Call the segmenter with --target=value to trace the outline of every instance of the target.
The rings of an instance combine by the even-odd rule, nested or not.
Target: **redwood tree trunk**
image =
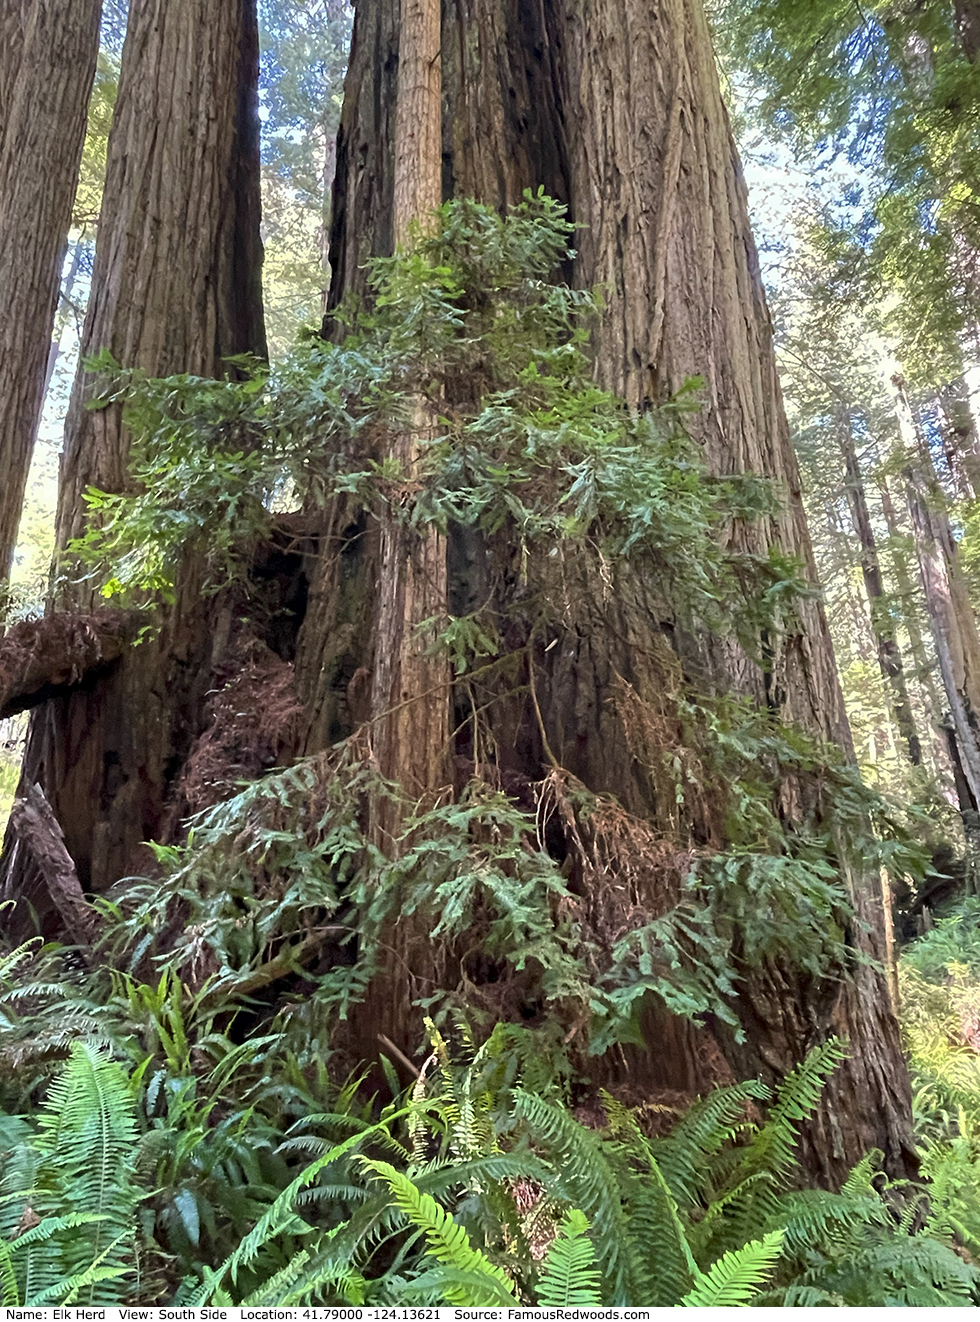
[[[450,670],[445,656],[430,655],[433,629],[423,622],[445,618],[448,604],[446,538],[433,528],[420,538],[399,517],[395,504],[379,518],[378,593],[374,625],[376,643],[371,696],[371,739],[381,774],[400,785],[412,799],[431,801],[448,780]],[[401,17],[395,129],[393,226],[396,245],[409,249],[415,231],[431,231],[441,199],[441,89],[440,0],[404,0]],[[426,939],[418,918],[403,917],[383,937],[389,964],[388,977],[375,980],[363,1004],[354,1011],[352,1036],[360,1040],[398,1035],[403,1021],[402,1003],[411,998],[412,952]],[[398,462],[407,484],[415,481],[421,443],[436,434],[437,412],[431,404],[419,397],[411,402],[411,428],[394,438],[387,457]],[[400,816],[388,800],[375,805],[370,829],[380,847],[392,855],[399,849]]]
[[[96,69],[102,0],[75,0],[67,7],[55,0],[34,0],[27,10],[18,0],[2,0],[0,15],[0,167],[0,581],[9,573],[44,392],[60,281],[85,132],[87,106]]]
[[[106,347],[121,364],[158,376],[180,372],[220,377],[228,355],[265,352],[260,283],[261,265],[257,92],[258,52],[255,0],[135,0],[131,8],[112,132],[91,292],[81,347],[83,357]],[[26,766],[27,780],[40,782],[60,824],[83,886],[98,891],[139,866],[141,841],[160,837],[168,794],[202,722],[212,665],[227,638],[232,616],[212,599],[201,600],[198,570],[189,560],[179,576],[177,605],[160,612],[160,636],[130,651],[109,677],[45,704],[32,723]],[[82,369],[76,381],[67,421],[57,520],[58,546],[82,530],[85,520],[83,493],[90,484],[112,492],[126,488],[129,439],[116,406],[95,412],[84,407],[96,385]],[[89,604],[78,590],[60,604],[75,609]],[[17,877],[8,878],[8,891],[17,891]]]
[[[669,397],[692,375],[703,375],[702,408],[689,424],[714,473],[752,470],[773,478],[784,498],[779,514],[730,531],[737,547],[764,555],[772,545],[814,567],[772,352],[771,329],[747,218],[745,190],[726,115],[700,0],[668,0],[656,6],[631,0],[564,0],[536,7],[511,0],[443,0],[443,194],[471,195],[498,207],[519,201],[524,188],[539,186],[568,203],[577,231],[574,283],[603,286],[607,307],[593,341],[598,378],[637,407]],[[593,790],[613,793],[626,808],[657,822],[658,804],[636,755],[627,720],[610,698],[622,680],[655,701],[664,675],[657,658],[667,631],[700,685],[744,694],[849,749],[850,743],[826,620],[817,601],[804,601],[772,645],[773,665],[764,672],[732,641],[688,636],[650,585],[621,574],[605,599],[573,563],[559,647],[538,648],[532,663],[542,730],[527,699],[495,709],[494,734],[503,771],[534,780],[543,773],[545,740],[557,760]],[[815,1171],[834,1179],[870,1145],[882,1147],[891,1169],[902,1169],[911,1143],[908,1086],[885,980],[869,967],[852,980],[819,983],[780,969],[752,979],[741,1006],[749,1040],[741,1050],[719,1033],[718,1040],[739,1074],[783,1075],[819,1038],[836,1031],[849,1036],[853,1060],[832,1083],[810,1161]],[[331,304],[364,285],[363,259],[393,247],[393,150],[399,7],[397,0],[366,0],[358,6],[340,135],[333,211]],[[633,1061],[634,1079],[653,1086],[704,1087],[711,1082],[705,1038],[653,1014],[649,1038],[662,1046]],[[327,666],[314,665],[329,625],[307,617],[296,666],[311,712],[343,714],[338,677],[378,662],[359,650],[356,630],[348,628]],[[869,924],[871,952],[884,958],[878,878],[848,877],[858,915]],[[327,600],[335,567],[314,564],[313,599]],[[397,1007],[403,1045],[418,1037],[408,999]],[[369,584],[378,564],[365,540],[357,573]],[[334,589],[339,612],[350,609]]]

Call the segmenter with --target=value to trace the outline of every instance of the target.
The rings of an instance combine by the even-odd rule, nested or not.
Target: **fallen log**
[[[92,672],[109,665],[121,656],[132,638],[131,617],[128,613],[107,611],[93,614],[56,613],[36,620],[23,621],[11,627],[0,639],[0,720],[38,705],[64,689],[78,684]]]
[[[79,944],[91,945],[99,935],[100,925],[98,916],[87,900],[79,881],[73,861],[65,845],[62,830],[39,784],[24,785],[10,812],[9,827],[19,846],[29,851],[50,897],[72,939]]]

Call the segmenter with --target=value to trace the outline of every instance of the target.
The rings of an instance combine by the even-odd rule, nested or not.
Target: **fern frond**
[[[793,1289],[814,1288],[840,1297],[847,1306],[939,1307],[970,1305],[980,1280],[980,1271],[964,1262],[948,1247],[923,1235],[910,1237],[891,1237],[871,1244],[836,1261],[825,1262],[804,1272],[790,1284]]]
[[[869,1195],[835,1193],[819,1190],[804,1190],[781,1195],[776,1213],[785,1227],[785,1246],[788,1251],[800,1253],[815,1250],[839,1253],[848,1245],[858,1247],[866,1242],[869,1226],[886,1227],[890,1226],[890,1215],[887,1207],[874,1191]]]
[[[598,1136],[578,1123],[568,1112],[522,1089],[515,1094],[515,1115],[526,1122],[543,1145],[554,1153],[560,1174],[560,1185],[571,1203],[581,1209],[590,1221],[598,1256],[608,1288],[606,1292],[614,1303],[631,1301],[639,1296],[642,1272],[623,1206],[623,1193],[619,1175],[608,1160]]]
[[[840,1191],[844,1198],[867,1196],[877,1196],[873,1183],[873,1177],[877,1171],[884,1154],[880,1149],[870,1149],[852,1168]]]
[[[458,1271],[466,1272],[481,1281],[478,1298],[463,1295],[460,1288],[446,1277],[443,1292],[449,1303],[457,1305],[487,1306],[518,1302],[510,1280],[501,1268],[491,1263],[479,1249],[473,1246],[463,1226],[459,1225],[430,1195],[420,1192],[409,1178],[388,1163],[362,1158],[362,1164],[386,1182],[402,1214],[425,1234],[428,1254],[441,1264]]]
[[[759,1287],[766,1279],[782,1249],[783,1235],[781,1230],[776,1230],[757,1241],[752,1241],[736,1251],[726,1253],[712,1265],[708,1273],[700,1273],[693,1288],[681,1301],[684,1307],[725,1307],[746,1306],[758,1292]]]
[[[636,1182],[636,1191],[630,1199],[629,1232],[637,1247],[637,1256],[641,1265],[641,1297],[656,1306],[676,1306],[689,1289],[698,1272],[685,1227],[681,1221],[675,1200],[656,1162],[651,1157],[648,1172],[645,1179]]]
[[[696,1205],[705,1189],[706,1179],[711,1169],[711,1159],[734,1135],[740,1123],[744,1123],[746,1107],[750,1101],[767,1101],[770,1095],[765,1086],[755,1080],[715,1090],[694,1104],[666,1136],[651,1141],[650,1149],[674,1197],[681,1208],[686,1209]]]
[[[440,1264],[406,1280],[400,1279],[392,1273],[389,1279],[393,1296],[400,1303],[411,1303],[415,1305],[440,1305],[453,1297],[457,1300],[457,1306],[481,1306],[480,1301],[486,1297],[486,1279],[483,1273],[463,1270],[449,1265]],[[496,1299],[495,1303],[513,1306],[514,1295]]]
[[[692,1225],[689,1235],[692,1251],[699,1258],[716,1256],[728,1248],[736,1248],[772,1229],[779,1214],[779,1199],[769,1172],[759,1171],[747,1177],[734,1187],[712,1199],[703,1217]]]
[[[600,1274],[595,1265],[595,1250],[588,1236],[589,1225],[586,1216],[577,1209],[571,1209],[566,1215],[548,1252],[537,1288],[537,1307],[560,1307],[601,1303]]]
[[[783,1182],[796,1163],[797,1124],[810,1116],[819,1103],[825,1082],[846,1056],[846,1049],[838,1038],[831,1038],[811,1050],[800,1064],[789,1073],[779,1088],[775,1102],[764,1124],[758,1129],[737,1166],[733,1182],[738,1182],[759,1171],[768,1171],[776,1182]]]
[[[228,1275],[234,1282],[239,1268],[253,1262],[263,1246],[278,1235],[290,1229],[299,1229],[305,1232],[309,1227],[296,1216],[294,1205],[300,1192],[313,1183],[322,1170],[353,1152],[360,1144],[409,1114],[410,1108],[406,1107],[385,1117],[383,1121],[365,1130],[361,1130],[330,1149],[304,1169],[279,1195],[236,1249],[209,1280],[209,1289],[217,1289]],[[210,1296],[206,1292],[200,1302],[205,1304]]]
[[[94,1284],[99,1284],[99,1304],[124,1302],[128,1290],[115,1284],[135,1275],[135,1208],[141,1194],[135,1180],[135,1158],[138,1141],[135,1103],[124,1071],[105,1051],[87,1042],[73,1042],[69,1059],[51,1085],[38,1121],[38,1135],[33,1144],[37,1162],[32,1204],[38,1213],[86,1217],[91,1227],[85,1236],[60,1231],[29,1254],[25,1277],[25,1294],[62,1299],[51,1292],[60,1279],[81,1282],[76,1289],[89,1291],[84,1302],[95,1302]],[[98,1278],[87,1276],[98,1263]]]
[[[4,1240],[0,1239],[0,1302],[5,1308],[16,1307],[22,1303],[19,1285],[14,1268],[9,1246]]]

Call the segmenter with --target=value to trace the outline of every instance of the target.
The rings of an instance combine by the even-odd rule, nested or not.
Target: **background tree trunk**
[[[68,8],[54,0],[34,0],[21,26],[25,6],[4,0],[0,41],[6,43],[0,53],[0,581],[9,573],[43,399],[59,288],[86,127],[86,112],[96,68],[102,0],[74,0]]]
[[[954,0],[954,9],[958,34],[965,54],[971,63],[975,63],[980,55],[980,4],[975,0]]]
[[[83,357],[106,347],[120,363],[159,376],[180,372],[219,377],[225,357],[249,351],[263,355],[257,90],[258,42],[254,0],[138,0],[131,6],[112,132],[91,293],[81,347]],[[160,636],[130,651],[109,678],[48,703],[33,719],[25,767],[27,779],[40,782],[57,817],[84,888],[99,891],[139,865],[141,841],[159,837],[168,793],[202,724],[212,665],[227,641],[232,613],[200,595],[199,574],[189,561],[179,576],[177,604],[160,612]],[[114,492],[126,487],[129,440],[117,407],[94,411],[85,408],[95,384],[82,369],[75,384],[67,422],[57,519],[58,546],[82,531],[85,520],[84,490],[90,485]],[[61,603],[77,610],[89,604],[80,590]]]
[[[883,585],[878,553],[863,481],[855,447],[849,408],[842,408],[838,419],[839,439],[845,463],[847,496],[854,530],[861,552],[861,569],[871,615],[871,621],[880,672],[892,696],[892,708],[895,724],[905,742],[910,763],[915,766],[921,764],[921,747],[910,702],[901,653],[896,640]]]
[[[906,470],[907,495],[926,609],[939,663],[939,669],[958,748],[959,763],[973,799],[974,813],[980,805],[980,638],[953,535],[929,453],[920,435],[902,377],[893,377],[900,436],[911,459]],[[963,820],[969,840],[977,838],[976,822]]]
[[[699,0],[667,0],[656,7],[623,0],[584,0],[532,8],[512,0],[443,0],[443,194],[471,195],[502,209],[538,185],[569,204],[579,253],[569,274],[578,286],[602,285],[607,307],[594,339],[596,376],[637,408],[666,399],[696,373],[703,376],[702,409],[689,423],[714,473],[753,471],[773,478],[784,500],[778,515],[730,530],[734,546],[764,556],[772,546],[803,561],[813,575],[813,562],[772,352],[771,331],[747,217],[745,190],[721,97],[706,23]],[[670,636],[698,687],[743,694],[849,749],[851,745],[826,622],[820,604],[803,600],[779,639],[771,639],[772,667],[762,670],[732,640],[689,636],[655,588],[620,573],[606,599],[574,564],[566,567],[567,610],[557,646],[530,643],[543,730],[526,698],[495,709],[494,732],[503,773],[534,780],[543,774],[545,737],[559,763],[593,790],[612,793],[629,809],[656,821],[659,808],[612,695],[624,680],[642,697],[662,693],[664,636]],[[808,1152],[814,1171],[832,1179],[871,1144],[884,1148],[889,1168],[902,1169],[911,1144],[908,1087],[885,979],[864,968],[851,983],[814,984],[786,970],[755,978],[742,1003],[748,1040],[744,1049],[716,1035],[739,1074],[783,1075],[818,1038],[836,1030],[850,1037],[853,1059],[831,1084],[818,1139]],[[396,0],[366,0],[358,5],[340,134],[333,211],[331,308],[349,291],[364,289],[363,259],[393,247],[393,144],[399,8]],[[631,1059],[634,1083],[700,1088],[711,1082],[707,1037],[654,1012],[647,1038],[659,1048]],[[319,672],[313,660],[330,625],[309,618],[300,636],[297,668],[310,711],[343,713],[337,677],[377,663],[352,629]],[[855,907],[871,929],[871,953],[884,957],[878,877],[852,880]],[[313,598],[326,600],[332,567],[311,565]],[[361,542],[360,582],[371,582],[377,562],[368,540]],[[450,577],[467,579],[465,546],[450,544]],[[407,998],[398,1008],[402,1043],[417,1037]]]

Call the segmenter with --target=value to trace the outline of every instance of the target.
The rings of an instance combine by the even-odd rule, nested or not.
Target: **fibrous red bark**
[[[15,851],[24,852],[29,856],[28,874],[33,869],[39,888],[43,887],[47,899],[57,912],[63,930],[71,942],[90,946],[99,934],[100,926],[98,916],[84,896],[72,859],[65,846],[62,831],[39,785],[29,783],[22,786],[10,814],[10,827]],[[43,915],[44,906],[36,890],[30,898],[35,911]],[[23,892],[13,895],[5,892],[0,888],[0,901],[12,899],[20,903],[25,897]]]

